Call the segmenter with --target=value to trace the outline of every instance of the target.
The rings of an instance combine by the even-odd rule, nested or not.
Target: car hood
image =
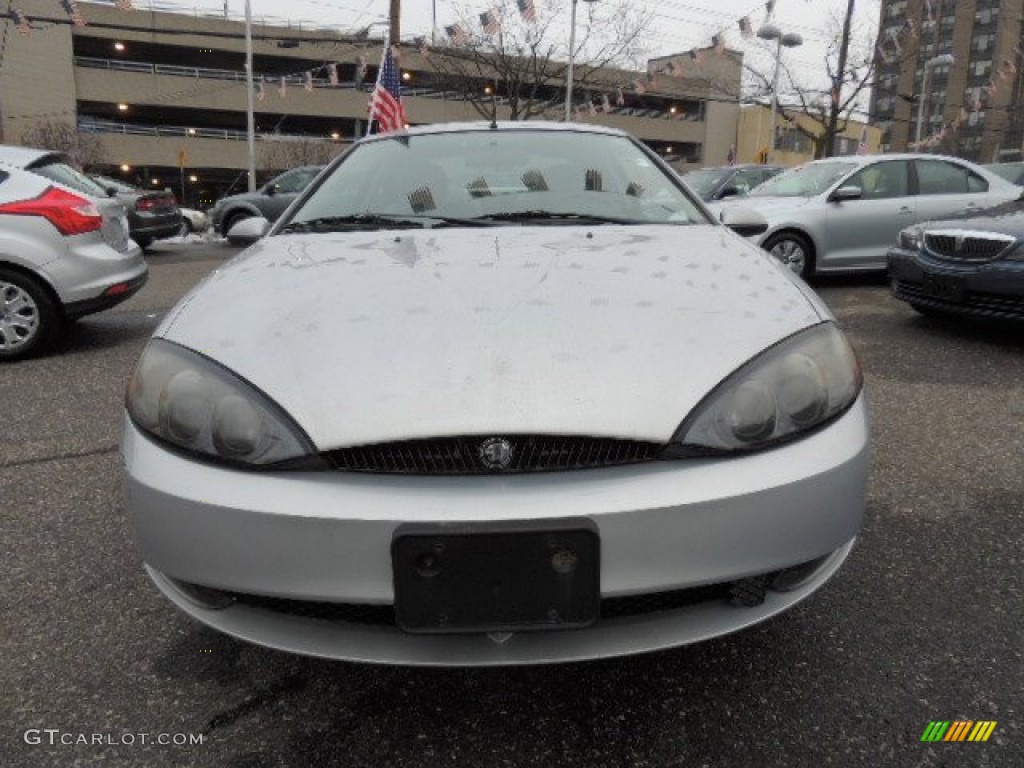
[[[368,443],[446,435],[520,433],[575,434],[667,442],[688,412],[727,375],[766,347],[823,319],[796,279],[775,261],[724,227],[704,226],[514,227],[269,236],[208,277],[167,316],[156,334],[208,355],[250,381],[288,411],[321,450]]]
[[[222,208],[228,204],[238,202],[254,202],[265,198],[266,196],[256,192],[244,192],[220,198],[216,203],[214,207],[216,209]]]
[[[817,202],[818,197],[768,196],[748,195],[741,198],[731,199],[721,202],[721,206],[728,206],[739,205],[757,212],[770,221],[774,219],[790,215],[807,207]]]
[[[968,211],[944,219],[925,222],[921,226],[927,229],[960,229],[992,231],[1012,236],[1018,239],[1024,239],[1024,202],[1017,200],[987,209]]]

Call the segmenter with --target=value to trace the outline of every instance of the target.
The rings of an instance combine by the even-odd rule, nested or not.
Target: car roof
[[[11,145],[0,145],[0,162],[6,165],[24,169],[44,158],[50,156],[58,160],[67,160],[66,154],[58,151]]]

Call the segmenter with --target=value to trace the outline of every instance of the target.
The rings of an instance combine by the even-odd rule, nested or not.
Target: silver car
[[[1020,188],[984,168],[961,159],[923,154],[895,154],[891,155],[837,157],[811,162],[768,180],[740,201],[720,204],[719,211],[730,205],[742,205],[760,213],[768,220],[769,228],[756,241],[800,276],[820,272],[886,269],[886,254],[903,228],[923,221],[940,218],[1013,200],[1021,195]]]
[[[332,165],[262,240],[211,276],[165,317],[130,377],[123,444],[128,506],[145,569],[164,595],[188,615],[218,630],[266,646],[323,657],[409,665],[494,665],[562,662],[664,649],[740,630],[788,609],[822,586],[848,557],[861,526],[869,468],[869,423],[858,363],[829,311],[800,280],[739,234],[718,223],[661,159],[625,133],[592,125],[529,123],[442,125],[365,138]],[[757,217],[730,220],[737,232],[764,228]]]
[[[0,145],[0,360],[12,360],[42,351],[59,336],[67,321],[117,305],[139,290],[146,281],[148,269],[140,248],[130,239],[124,207],[69,164],[61,153]]]

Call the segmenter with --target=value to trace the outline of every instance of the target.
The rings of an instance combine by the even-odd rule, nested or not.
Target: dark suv
[[[303,166],[282,173],[252,193],[244,193],[233,195],[220,199],[208,213],[215,232],[225,235],[235,223],[245,218],[260,216],[272,222],[276,220],[284,211],[321,171],[325,166]]]

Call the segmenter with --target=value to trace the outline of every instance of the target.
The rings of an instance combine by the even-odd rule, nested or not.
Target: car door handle
[[[899,208],[898,212],[900,215],[911,214],[913,213],[913,209],[908,206],[903,206]]]

